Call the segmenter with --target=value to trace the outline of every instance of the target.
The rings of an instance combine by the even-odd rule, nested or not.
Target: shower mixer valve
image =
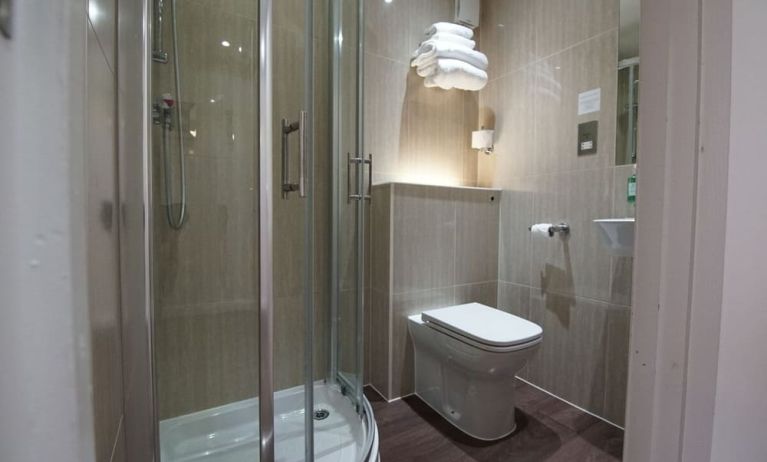
[[[155,125],[163,125],[164,128],[168,130],[172,130],[173,112],[172,110],[175,103],[175,101],[169,93],[164,93],[152,106],[152,120]]]

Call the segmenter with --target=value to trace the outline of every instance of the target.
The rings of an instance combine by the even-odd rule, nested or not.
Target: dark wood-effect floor
[[[624,431],[575,408],[521,381],[516,382],[517,403],[517,430],[510,436],[492,443],[479,441],[467,436],[455,428],[416,396],[411,396],[388,404],[371,387],[366,387],[365,392],[373,408],[380,436],[380,450],[381,462],[431,461],[446,462],[498,462],[502,461],[519,462],[572,462],[621,461]]]

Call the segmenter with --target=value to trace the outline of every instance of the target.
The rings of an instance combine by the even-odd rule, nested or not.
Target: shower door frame
[[[273,264],[274,260],[273,245],[273,163],[272,159],[273,141],[272,129],[273,123],[273,91],[271,50],[272,44],[272,0],[257,0],[259,4],[259,57],[258,61],[259,89],[259,256],[259,433],[260,462],[273,462],[275,453],[274,430],[274,362],[273,353],[274,327]]]
[[[258,48],[259,130],[259,286],[259,445],[261,462],[273,462],[275,457],[274,398],[274,306],[274,222],[275,194],[273,153],[275,149],[273,130],[275,122],[273,112],[274,107],[273,28],[274,0],[258,0],[259,14]],[[305,329],[304,344],[305,353],[304,366],[304,456],[306,461],[314,461],[314,422],[313,418],[314,396],[314,242],[314,183],[313,179],[314,167],[313,153],[314,141],[314,0],[304,0],[306,26],[304,32],[305,41],[303,87],[303,109],[308,116],[307,124],[310,135],[304,139],[306,152],[307,172],[306,181],[308,194],[300,198],[306,200],[304,211],[304,240],[306,260],[303,268]],[[279,184],[281,194],[283,185]]]
[[[332,195],[331,270],[331,351],[329,379],[343,388],[353,390],[353,400],[359,415],[368,411],[363,395],[364,379],[364,350],[365,254],[365,215],[366,203],[364,189],[365,184],[364,163],[356,164],[354,180],[356,190],[361,196],[354,203],[356,248],[355,301],[356,321],[355,325],[356,371],[355,383],[351,383],[341,372],[338,349],[340,345],[339,322],[340,289],[341,285],[338,258],[340,251],[337,238],[341,234],[339,205],[342,195],[341,191],[340,164],[345,160],[340,140],[342,136],[341,99],[341,75],[343,16],[342,0],[331,0],[332,70],[332,154],[333,190]],[[355,133],[355,145],[356,157],[364,157],[364,0],[357,0],[357,12],[356,16],[357,38],[356,44],[357,74],[355,93],[356,102]]]

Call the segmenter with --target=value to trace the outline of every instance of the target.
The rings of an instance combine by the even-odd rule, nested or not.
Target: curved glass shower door
[[[362,394],[363,341],[363,230],[369,162],[353,160],[361,144],[360,80],[361,0],[154,0],[152,86],[154,128],[151,155],[151,244],[154,363],[160,462],[367,461],[374,431],[371,411]]]
[[[259,278],[259,231],[258,67],[258,2],[231,2],[154,0],[151,98],[153,122],[151,146],[151,252],[153,345],[156,413],[159,431],[158,458],[161,462],[240,460],[257,460],[259,449]]]

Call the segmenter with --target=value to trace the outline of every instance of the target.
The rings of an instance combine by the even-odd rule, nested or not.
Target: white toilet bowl
[[[514,416],[514,377],[534,353],[542,340],[542,329],[538,325],[502,311],[476,303],[472,303],[428,311],[409,317],[408,327],[414,343],[415,357],[415,392],[424,401],[464,433],[481,440],[495,440],[511,434],[516,428]]]

